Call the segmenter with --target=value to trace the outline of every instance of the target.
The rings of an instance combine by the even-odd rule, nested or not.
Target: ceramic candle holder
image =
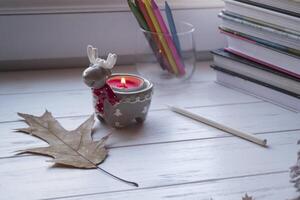
[[[153,84],[147,80],[139,76],[131,74],[112,74],[107,81],[109,86],[109,81],[115,77],[125,77],[125,79],[135,78],[142,81],[141,86],[135,89],[133,88],[122,88],[114,87],[110,86],[119,101],[113,105],[107,101],[104,104],[104,111],[102,115],[97,108],[97,104],[99,96],[94,95],[94,103],[95,111],[97,115],[98,119],[99,119],[114,127],[119,127],[117,128],[125,127],[134,123],[141,123],[145,120],[150,106],[153,89]]]
[[[84,82],[92,89],[94,107],[97,118],[101,121],[111,126],[118,128],[125,127],[134,123],[142,123],[146,118],[151,101],[153,90],[153,83],[142,77],[137,75],[124,73],[112,74],[110,70],[116,62],[116,54],[109,54],[107,60],[96,58],[97,54],[97,49],[90,46],[88,46],[88,54],[91,64],[83,73]]]

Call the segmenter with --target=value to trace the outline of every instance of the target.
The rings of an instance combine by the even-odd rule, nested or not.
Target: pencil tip
[[[263,141],[265,147],[268,148],[267,141],[265,138]]]

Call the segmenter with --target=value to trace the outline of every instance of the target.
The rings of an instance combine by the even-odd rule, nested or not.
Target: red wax
[[[125,75],[123,76],[114,76],[108,79],[107,82],[108,85],[113,88],[120,89],[128,89],[132,90],[133,89],[137,89],[141,87],[143,83],[143,81],[139,78],[133,76],[129,76]],[[123,81],[122,83],[122,78],[125,79],[125,84]]]

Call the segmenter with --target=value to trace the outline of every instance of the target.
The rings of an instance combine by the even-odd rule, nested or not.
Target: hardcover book
[[[295,96],[300,95],[300,79],[294,77],[287,74],[260,64],[228,52],[223,49],[212,51],[214,58],[214,65],[220,69],[222,69],[233,72],[237,74],[246,76],[257,80],[281,89],[288,91]]]
[[[243,37],[232,34],[228,32],[221,32],[225,34],[228,42],[228,46],[225,50],[240,56],[269,67],[291,75],[295,77],[300,78],[300,69],[299,65],[300,57],[277,48],[263,44],[257,42],[248,38]]]
[[[300,22],[300,18],[292,15],[286,14],[272,10],[264,8],[238,1],[230,0],[224,0],[225,2],[225,8],[226,10],[240,15],[250,17],[248,18],[260,19],[268,23],[291,29],[295,31],[300,32],[300,28],[299,24]]]
[[[234,16],[227,15],[226,13],[220,13],[219,16],[222,20],[222,25],[220,26],[224,29],[228,29],[240,32],[248,35],[266,40],[268,40],[281,45],[300,50],[300,33],[295,34],[290,31],[288,32],[284,30],[286,29],[278,29],[278,27],[274,27],[270,25],[268,26],[251,21],[250,21]]]
[[[280,0],[234,0],[237,1],[255,6],[271,10],[289,15],[297,17],[300,17],[300,2],[296,0],[284,0],[286,1]]]
[[[240,76],[237,74],[230,73],[229,71],[225,72],[224,70],[222,71],[217,68],[215,68],[217,77],[217,81],[218,83],[227,87],[235,89],[268,101],[283,107],[289,109],[296,111],[300,111],[300,101],[299,97],[296,97],[283,92],[282,90],[278,90],[275,88],[257,81]]]

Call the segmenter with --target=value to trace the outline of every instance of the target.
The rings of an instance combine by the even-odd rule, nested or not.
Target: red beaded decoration
[[[99,89],[92,88],[92,91],[95,99],[94,104],[96,111],[96,113],[100,113],[102,116],[104,112],[104,101],[107,100],[112,106],[119,102],[120,101],[108,84],[106,84],[101,88],[97,88]]]

